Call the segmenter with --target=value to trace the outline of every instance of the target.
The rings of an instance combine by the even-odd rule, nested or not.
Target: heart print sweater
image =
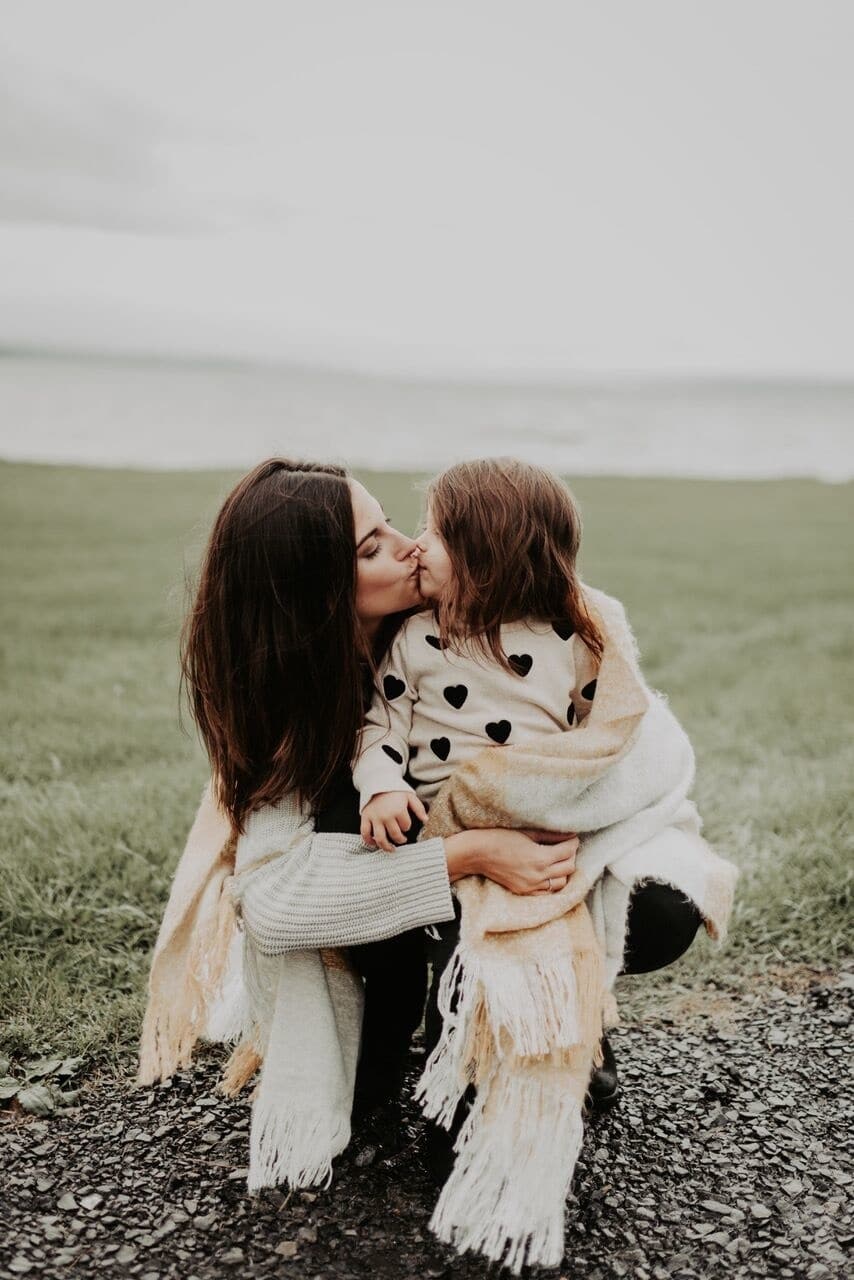
[[[577,726],[589,713],[596,686],[596,661],[585,643],[567,626],[524,620],[502,625],[500,639],[514,671],[510,672],[469,645],[462,651],[441,647],[430,611],[412,616],[402,626],[379,673],[383,696],[376,690],[362,730],[353,776],[362,808],[379,792],[413,790],[426,805],[458,765],[489,746],[520,743]]]

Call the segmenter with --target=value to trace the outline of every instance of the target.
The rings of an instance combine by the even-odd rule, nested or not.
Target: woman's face
[[[418,564],[413,554],[416,550],[416,543],[390,526],[378,501],[357,481],[350,479],[357,549],[357,574],[356,611],[362,623],[371,628],[391,614],[411,608],[420,603]]]
[[[420,569],[419,587],[424,599],[437,600],[453,579],[453,569],[445,544],[435,528],[431,511],[428,503],[424,532],[418,536],[416,545]]]

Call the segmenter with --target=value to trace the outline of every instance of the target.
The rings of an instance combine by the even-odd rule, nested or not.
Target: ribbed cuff
[[[454,904],[447,872],[447,857],[443,838],[435,838],[418,843],[401,846],[392,854],[385,856],[395,861],[397,873],[406,872],[412,891],[401,904],[400,932],[433,923],[446,921],[455,918]]]

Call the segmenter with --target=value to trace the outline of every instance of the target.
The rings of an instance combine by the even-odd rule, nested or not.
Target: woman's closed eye
[[[374,534],[375,544],[371,550],[365,550],[363,553],[363,558],[370,559],[374,558],[380,552],[380,541],[382,534],[378,529]],[[386,528],[390,527],[389,517],[383,512],[383,518]]]

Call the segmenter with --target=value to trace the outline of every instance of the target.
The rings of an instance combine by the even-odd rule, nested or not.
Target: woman
[[[352,1053],[352,1024],[365,1019],[355,1100],[363,1111],[398,1093],[411,1034],[420,1021],[427,989],[423,927],[454,918],[451,882],[477,872],[519,895],[559,890],[574,866],[577,838],[488,829],[402,848],[394,855],[367,851],[357,836],[345,839],[335,833],[358,829],[358,811],[348,773],[376,663],[406,611],[419,604],[415,542],[389,526],[376,499],[339,467],[270,459],[245,476],[225,501],[213,529],[182,643],[183,673],[191,706],[211,762],[212,777],[175,877],[154,954],[141,1050],[139,1082],[149,1083],[187,1064],[222,991],[233,935],[233,870],[243,873],[273,853],[289,852],[287,875],[269,889],[278,917],[267,919],[267,899],[253,904],[253,930],[274,929],[276,954],[313,958],[313,974],[290,972],[286,991],[323,992],[318,965],[332,993],[337,1036]],[[325,1085],[330,1111],[318,1168],[328,1174],[330,1154],[348,1141],[354,1086],[348,1061]],[[226,1088],[237,1089],[261,1060],[265,1030],[245,1024],[253,1015],[238,998],[238,1017],[246,1034],[226,1073]],[[272,1147],[261,1132],[256,1149],[257,1177],[306,1168],[298,1153]],[[256,1006],[279,976],[254,971]],[[314,1106],[322,1066],[315,1060],[305,1093]],[[304,1005],[298,1012],[302,1025],[312,1025],[312,1010]],[[354,962],[366,977],[355,988],[351,980]],[[345,965],[329,948],[352,948]]]
[[[215,524],[183,643],[184,675],[193,711],[209,755],[213,777],[179,866],[155,951],[139,1078],[147,1083],[187,1063],[222,985],[233,925],[233,887],[251,944],[243,982],[251,1000],[239,1004],[243,1039],[227,1071],[226,1086],[235,1089],[265,1060],[253,1111],[249,1187],[287,1179],[300,1186],[331,1175],[331,1159],[348,1144],[353,1105],[364,1112],[398,1096],[411,1034],[421,1019],[427,980],[424,926],[433,925],[433,973],[426,1024],[428,1048],[438,1039],[437,985],[457,939],[458,919],[449,885],[461,877],[479,873],[518,895],[558,892],[574,870],[576,838],[490,828],[403,846],[392,854],[368,851],[358,838],[359,810],[348,772],[377,663],[405,612],[419,604],[416,544],[389,526],[377,501],[339,468],[271,459],[245,477],[225,502]],[[641,972],[669,963],[689,946],[701,918],[696,906],[675,889],[652,884],[634,891],[629,918],[626,971]],[[613,1057],[606,1043],[603,1064],[590,1084],[593,1101],[607,1105],[617,1094]],[[432,1127],[429,1151],[437,1176],[446,1172],[453,1135]]]

